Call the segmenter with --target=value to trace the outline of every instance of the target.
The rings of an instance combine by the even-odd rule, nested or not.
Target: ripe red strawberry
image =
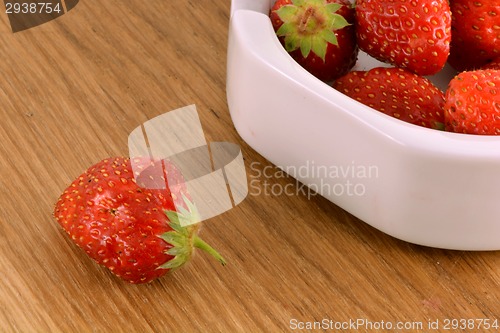
[[[444,129],[444,123],[443,107],[444,101],[444,94],[427,79],[401,68],[385,68],[379,67],[366,71],[353,71],[340,78],[333,83],[334,88],[354,99],[383,113],[413,124],[434,129]]]
[[[451,34],[451,15],[448,0],[357,0],[356,5],[356,32],[360,49],[382,62],[390,63],[396,66],[406,68],[419,75],[431,75],[440,71],[446,63],[449,53]]]
[[[494,59],[500,57],[500,4],[498,0],[453,0],[450,4],[452,15],[452,37],[449,60],[450,65],[459,71],[478,69]]]
[[[447,131],[471,134],[490,135],[500,135],[500,70],[491,70],[482,70],[463,72],[459,74],[450,81],[445,97],[446,101],[444,106],[445,114],[445,126]]]
[[[181,175],[172,163],[142,159],[133,160],[137,168],[134,176],[130,159],[116,157],[103,160],[91,167],[76,179],[64,192],[56,203],[54,214],[57,221],[69,235],[73,241],[98,263],[105,266],[118,276],[131,283],[145,283],[162,276],[172,270],[180,267],[190,260],[195,246],[207,251],[224,264],[224,260],[216,251],[201,240],[197,235],[198,224],[183,226],[182,219],[199,219],[194,205],[190,200]],[[148,189],[162,183],[165,184],[165,178],[168,178],[169,189]],[[183,208],[176,212],[175,206]]]
[[[284,47],[299,64],[316,77],[323,81],[328,82],[348,72],[354,65],[357,59],[358,50],[355,39],[354,20],[354,10],[349,0],[277,0],[271,10],[270,17],[275,31]]]

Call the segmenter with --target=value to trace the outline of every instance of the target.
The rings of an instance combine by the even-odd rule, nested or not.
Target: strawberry
[[[444,94],[427,79],[402,68],[386,68],[379,67],[366,71],[353,71],[340,78],[333,83],[334,88],[354,99],[383,113],[410,123],[433,129],[444,129],[444,119],[443,110]]]
[[[55,219],[69,235],[74,242],[99,264],[106,266],[116,275],[131,283],[146,283],[180,267],[190,260],[195,246],[210,253],[224,264],[224,259],[212,248],[197,236],[198,223],[184,226],[183,219],[199,219],[194,205],[190,200],[181,174],[173,164],[167,161],[152,161],[145,159],[135,159],[135,178],[130,159],[118,157],[106,159],[92,166],[75,180],[71,184],[60,197],[56,204],[54,212]],[[169,185],[165,186],[165,179],[167,175]],[[181,207],[177,212],[174,207]]]
[[[449,53],[451,34],[451,15],[448,0],[358,0],[356,4],[356,30],[359,48],[380,61],[392,64],[398,67],[403,67],[419,75],[431,75],[440,71],[446,63]]]
[[[452,67],[459,71],[479,69],[486,64],[496,58],[500,57],[500,4],[498,0],[453,0],[450,4],[452,15],[452,38],[450,51],[450,55],[448,61]]]
[[[270,12],[270,18],[275,31],[281,43],[294,60],[313,75],[323,81],[328,82],[348,72],[354,65],[357,59],[358,50],[355,38],[354,21],[354,10],[348,0],[277,0]]]
[[[445,95],[446,100],[444,105],[445,119],[445,127],[447,131],[471,134],[490,135],[500,135],[500,70],[489,69],[485,70],[468,71],[460,73],[451,80]]]

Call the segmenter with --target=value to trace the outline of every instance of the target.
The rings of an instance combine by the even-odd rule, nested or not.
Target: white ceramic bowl
[[[383,114],[347,97],[311,75],[298,65],[284,50],[275,36],[268,14],[274,0],[232,0],[227,67],[227,98],[232,119],[238,132],[247,143],[271,162],[287,170],[290,175],[314,189],[337,205],[374,227],[397,238],[414,243],[434,247],[465,250],[500,250],[500,137],[475,136],[437,131],[409,124]],[[447,69],[430,79],[444,89],[453,72]],[[361,53],[356,69],[367,69],[381,64]]]

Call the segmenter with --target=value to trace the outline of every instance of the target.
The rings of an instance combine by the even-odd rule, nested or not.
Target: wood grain
[[[208,141],[231,141],[242,147],[249,178],[259,178],[258,172],[273,167],[242,141],[232,126],[225,98],[225,69],[229,1],[133,0],[81,1],[71,12],[47,24],[15,34],[10,31],[7,16],[0,13],[0,158],[0,332],[280,332],[292,330],[291,320],[310,322],[326,319],[346,321],[364,318],[376,322],[416,321],[426,324],[430,320],[453,318],[479,318],[500,319],[500,255],[496,252],[473,253],[424,248],[394,239],[372,228],[320,197],[259,195],[253,187],[247,199],[236,208],[204,223],[201,235],[225,256],[229,263],[225,268],[200,252],[187,267],[148,285],[128,285],[98,266],[69,241],[52,217],[53,205],[64,188],[87,167],[107,156],[127,155],[127,135],[142,123],[172,109],[196,103]],[[293,179],[273,177],[259,180],[277,186],[296,185]]]

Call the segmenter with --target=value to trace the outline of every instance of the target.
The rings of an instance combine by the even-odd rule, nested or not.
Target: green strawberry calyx
[[[438,130],[444,131],[445,129],[445,124],[442,122],[436,121],[434,122],[433,123],[433,127],[431,128]]]
[[[158,236],[173,246],[165,252],[168,254],[175,257],[157,268],[161,269],[169,269],[172,271],[179,268],[189,261],[192,257],[194,248],[198,248],[208,253],[218,260],[222,265],[226,265],[225,259],[213,248],[199,237],[197,234],[199,227],[198,222],[200,222],[201,218],[195,205],[188,198],[183,195],[183,199],[186,205],[187,209],[179,206],[178,211],[165,211],[166,215],[170,222],[169,225],[173,230],[166,232]]]
[[[329,43],[338,46],[338,40],[335,31],[350,25],[344,17],[336,12],[344,5],[337,3],[329,3],[325,0],[292,0],[291,4],[285,5],[276,10],[276,13],[283,23],[277,31],[277,36],[284,38],[285,49],[290,52],[300,49],[302,55],[305,59],[312,52],[324,61],[325,61],[327,47]]]

